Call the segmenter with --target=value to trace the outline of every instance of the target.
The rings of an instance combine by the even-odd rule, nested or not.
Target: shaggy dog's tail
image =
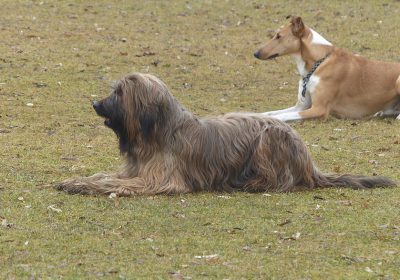
[[[342,175],[328,174],[324,174],[315,169],[314,178],[316,187],[349,187],[355,189],[365,189],[381,187],[396,187],[397,183],[392,180],[382,176],[368,176],[350,175],[346,174]]]

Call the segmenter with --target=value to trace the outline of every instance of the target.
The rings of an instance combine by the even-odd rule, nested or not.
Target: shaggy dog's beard
[[[269,191],[285,192],[323,187],[334,187],[345,186],[355,188],[367,188],[379,186],[395,186],[394,182],[386,178],[377,176],[373,177],[346,175],[327,175],[320,172],[314,165],[304,143],[290,126],[278,120],[256,114],[234,113],[219,117],[199,119],[182,107],[173,97],[164,83],[152,75],[135,73],[121,79],[110,96],[98,102],[94,102],[93,106],[98,115],[105,118],[104,124],[113,130],[119,139],[121,153],[127,158],[126,165],[120,172],[113,174],[96,174],[92,176],[67,180],[57,185],[58,189],[71,193],[92,194],[104,194],[115,193],[122,196],[142,194],[181,193],[204,191],[232,191],[237,190],[254,192]]]

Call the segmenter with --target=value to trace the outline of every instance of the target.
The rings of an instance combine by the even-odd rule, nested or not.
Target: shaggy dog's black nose
[[[260,58],[259,55],[260,57],[260,52],[258,51],[254,53],[254,57],[259,59]]]
[[[94,101],[93,100],[92,105],[95,110],[100,106],[100,102],[96,101]]]

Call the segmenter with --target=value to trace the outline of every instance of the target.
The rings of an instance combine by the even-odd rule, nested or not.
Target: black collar
[[[310,79],[310,78],[316,70],[325,60],[330,54],[329,52],[326,56],[319,60],[315,62],[311,70],[303,79],[302,97],[305,97],[305,94],[307,89],[307,85]]]

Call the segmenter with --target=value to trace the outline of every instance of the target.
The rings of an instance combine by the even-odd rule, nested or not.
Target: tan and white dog
[[[369,60],[365,58],[355,55],[334,46],[315,31],[305,25],[300,17],[291,16],[289,24],[280,28],[273,38],[254,54],[257,59],[266,60],[285,55],[290,55],[294,58],[301,78],[299,84],[297,105],[287,109],[262,113],[285,121],[318,118],[324,119],[331,115],[340,118],[357,119],[371,115],[384,116],[397,116],[400,121],[400,64]]]

